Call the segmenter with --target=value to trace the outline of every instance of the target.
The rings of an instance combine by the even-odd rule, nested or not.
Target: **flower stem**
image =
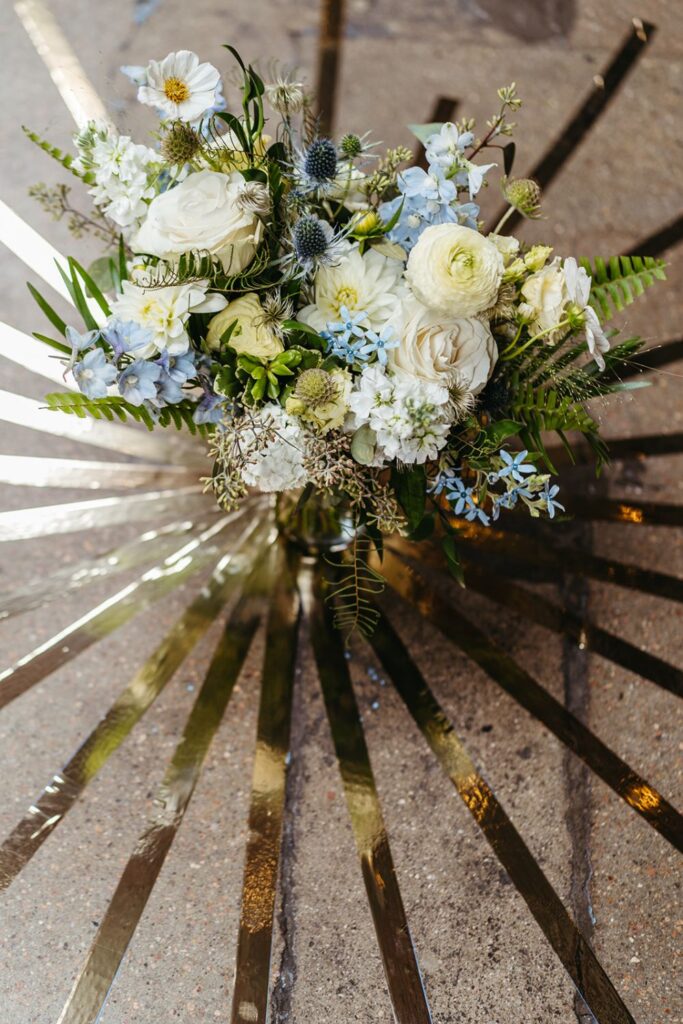
[[[501,229],[507,221],[512,215],[515,209],[515,206],[510,205],[507,211],[503,215],[494,229],[490,234],[498,235]]]
[[[516,339],[501,353],[500,359],[506,361],[517,357],[536,341],[545,336],[557,330],[559,330],[569,325],[569,321],[565,320],[538,333],[530,338],[522,345],[515,350]]]

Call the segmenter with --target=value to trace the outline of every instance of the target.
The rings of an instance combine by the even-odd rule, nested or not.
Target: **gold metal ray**
[[[65,377],[64,368],[56,351],[48,349],[45,344],[5,323],[0,322],[0,356],[16,363],[32,373],[39,375],[59,385],[61,390],[78,390],[70,374]],[[0,204],[0,228],[2,224],[2,204]]]
[[[269,542],[263,527],[253,522],[236,541],[230,553],[221,557],[208,583],[178,619],[160,644],[134,676],[97,725],[62,769],[56,773],[38,798],[0,847],[0,891],[6,889],[65,816],[89,784],[161,693],[186,658],[219,615],[225,605],[242,583],[254,560],[261,555],[264,545]]]
[[[91,559],[85,559],[75,565],[67,566],[47,577],[41,577],[22,587],[9,592],[0,593],[0,621],[44,605],[57,598],[61,598],[98,580],[104,579],[126,570],[165,558],[177,547],[178,537],[195,538],[208,528],[206,522],[197,523],[187,520],[172,523],[157,529],[149,530],[134,539]]]
[[[678,696],[683,698],[683,671],[675,666],[605,630],[584,620],[551,602],[545,595],[541,597],[507,580],[501,583],[496,577],[466,565],[465,572],[467,586],[554,632],[570,637],[583,649],[590,650],[649,680]],[[419,554],[416,550],[410,555],[419,559]]]
[[[198,482],[199,470],[161,464],[122,463],[7,455],[0,454],[0,482],[16,486],[105,490],[131,489],[141,486],[173,487],[182,488]]]
[[[402,900],[362,726],[345,658],[340,632],[333,625],[329,604],[324,601],[322,569],[305,565],[298,577],[331,731],[344,787],[347,804],[384,968],[396,1024],[430,1024],[431,1016]]]
[[[0,513],[0,542],[17,541],[100,528],[123,523],[152,519],[159,521],[166,516],[177,515],[211,514],[212,506],[201,485],[189,487],[132,495],[104,498],[54,505],[27,508]],[[218,509],[214,506],[214,510],[218,515]]]
[[[285,799],[286,766],[288,753],[299,618],[299,598],[294,582],[287,569],[283,547],[279,544],[275,552],[278,561],[267,572],[271,582],[271,596],[267,627],[249,815],[249,827],[244,869],[239,933],[231,1017],[232,1024],[247,1024],[269,1020],[270,971],[275,902],[280,856],[280,846]]]
[[[683,852],[683,816],[651,785],[622,760],[506,653],[426,582],[412,566],[388,552],[382,563],[382,572],[394,590],[486,672],[488,676],[578,756],[619,796],[676,848]]]
[[[478,770],[456,732],[454,726],[436,700],[402,642],[383,615],[371,639],[372,646],[408,709],[443,768],[529,908],[535,919],[583,998],[600,1024],[636,1024],[587,942],[570,917],[559,897],[485,779]]]
[[[200,536],[189,541],[158,565],[144,573],[141,577],[95,607],[19,660],[15,665],[0,673],[0,709],[4,706],[96,642],[122,626],[149,605],[185,582],[190,576],[206,566],[215,554],[214,542],[245,513],[244,509],[223,518],[203,532]]]
[[[260,593],[255,601],[247,583],[244,596],[230,616],[178,745],[156,794],[156,807],[127,864],[78,977],[56,1024],[94,1024],[99,1018],[109,991],[191,799],[211,742],[222,719],[263,612]]]
[[[86,75],[81,64],[51,12],[42,0],[16,0],[14,7],[38,54],[44,63],[54,83],[77,126],[82,129],[89,120],[111,123],[105,107]]]
[[[625,523],[637,525],[683,526],[683,506],[661,503],[632,501],[628,499],[611,498],[580,494],[573,494],[565,489],[565,495],[568,512],[577,519],[583,519]]]
[[[152,433],[103,420],[94,420],[47,409],[38,401],[0,389],[0,420],[51,435],[70,439],[86,444],[143,459],[189,467],[196,466],[206,469],[205,455],[200,440],[193,443],[189,439],[171,438],[166,430]]]

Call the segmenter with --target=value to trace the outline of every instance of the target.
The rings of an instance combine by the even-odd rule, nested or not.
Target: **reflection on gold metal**
[[[168,431],[157,431],[153,433],[102,420],[83,418],[47,409],[41,402],[0,389],[0,420],[55,436],[72,439],[90,445],[152,461],[183,465],[189,467],[195,465],[205,468],[205,449],[200,441],[191,442],[169,437]]]
[[[229,618],[179,743],[156,794],[156,807],[127,864],[84,963],[58,1020],[58,1024],[94,1024],[99,1019],[109,990],[193,795],[207,751],[221,721],[261,618],[262,608],[260,601],[254,601],[247,588],[246,596],[240,600]]]
[[[206,530],[206,522],[196,524],[187,520],[173,523],[145,532],[133,540],[91,559],[86,559],[72,566],[65,567],[46,577],[41,577],[10,592],[0,594],[0,620],[43,606],[57,598],[64,598],[68,593],[82,588],[93,582],[107,578],[123,571],[166,558],[176,546],[180,536],[196,536]]]
[[[611,1024],[636,1024],[620,998],[589,945],[568,914],[562,902],[488,784],[480,773],[399,637],[383,616],[370,640],[378,657],[413,718],[520,894],[583,998],[599,1021]]]
[[[187,515],[211,512],[210,498],[205,495],[202,485],[119,497],[104,498],[63,504],[21,509],[9,512],[0,513],[0,542],[16,541],[105,527],[117,524],[153,519],[158,520],[172,514]]]
[[[178,466],[111,462],[9,455],[0,455],[0,482],[18,486],[61,488],[75,488],[93,490],[107,490],[130,489],[141,486],[176,487],[185,487],[197,482],[200,471]]]
[[[321,573],[308,566],[300,572],[299,581],[328,718],[344,787],[347,805],[386,976],[387,984],[397,1024],[430,1024],[431,1017],[399,888],[362,726],[345,658],[341,635],[333,626],[331,609],[325,604]]]
[[[76,124],[80,129],[90,120],[109,121],[107,111],[86,75],[79,61],[49,9],[42,0],[16,0],[15,10]]]
[[[0,891],[5,890],[61,820],[162,691],[171,678],[217,617],[244,577],[252,559],[257,556],[266,540],[263,529],[252,523],[235,542],[230,554],[222,556],[208,584],[191,603],[66,765],[59,771],[0,847]]]
[[[39,375],[59,385],[61,390],[77,390],[71,374],[65,378],[63,365],[56,350],[51,349],[36,339],[0,321],[0,356],[15,362],[31,372]],[[2,226],[2,205],[0,202],[0,231]]]
[[[188,541],[160,564],[144,573],[141,577],[95,607],[22,658],[11,667],[0,673],[0,709],[4,706],[96,642],[120,627],[152,603],[179,586],[208,563],[214,556],[214,549],[210,544],[232,524],[244,511],[222,518],[198,537]]]
[[[623,799],[675,847],[683,852],[683,816],[649,784],[634,771],[506,653],[422,578],[420,574],[392,553],[387,553],[382,564],[382,570],[390,585],[454,644],[483,669],[487,675],[579,757]],[[628,800],[634,781],[657,794],[658,804],[655,810]]]
[[[262,585],[270,581],[272,589],[268,618],[259,710],[242,893],[242,899],[231,1019],[234,1024],[250,1019],[244,1015],[245,1006],[255,1013],[254,1020],[265,1023],[268,1019],[273,924],[285,796],[286,767],[289,741],[299,615],[299,598],[286,564],[283,546],[279,543],[272,553]]]
[[[625,522],[638,523],[642,523],[644,520],[643,510],[624,504],[620,504],[618,507],[617,514],[620,519]]]
[[[659,793],[646,783],[637,780],[626,787],[625,798],[630,805],[640,811],[646,811],[650,814],[659,812],[662,804],[662,799]]]

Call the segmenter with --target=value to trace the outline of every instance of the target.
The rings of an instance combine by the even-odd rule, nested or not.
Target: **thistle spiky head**
[[[541,189],[537,182],[531,179],[504,179],[502,183],[503,194],[508,203],[526,217],[532,219],[540,217],[540,207]]]
[[[347,133],[342,138],[340,142],[340,151],[345,158],[352,159],[358,156],[363,152],[363,143],[360,137],[354,133]]]
[[[181,121],[173,121],[166,130],[161,143],[161,152],[166,161],[170,164],[184,164],[192,160],[201,147],[201,141],[196,131],[188,123]]]
[[[298,378],[293,393],[293,397],[303,404],[304,408],[308,410],[315,410],[334,400],[339,395],[339,389],[331,374],[320,368],[312,368],[303,371]]]
[[[312,142],[305,153],[303,167],[306,176],[314,182],[322,184],[331,181],[337,173],[337,156],[335,144],[329,138],[319,138]]]

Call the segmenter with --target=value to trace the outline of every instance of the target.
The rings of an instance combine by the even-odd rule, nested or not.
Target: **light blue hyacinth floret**
[[[380,205],[379,212],[385,223],[398,218],[386,237],[410,251],[426,227],[446,223],[458,223],[476,230],[479,206],[472,201],[482,187],[486,172],[495,164],[477,165],[466,159],[465,151],[473,142],[473,134],[469,132],[460,133],[453,123],[445,123],[440,130],[429,137],[424,148],[429,168],[411,167],[399,174],[397,184],[401,195]],[[463,188],[469,190],[470,202],[458,203],[458,194]]]

